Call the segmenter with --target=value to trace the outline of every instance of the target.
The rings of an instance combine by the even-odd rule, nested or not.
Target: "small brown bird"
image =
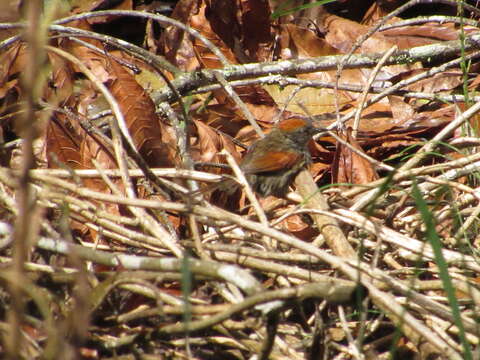
[[[287,194],[289,186],[300,171],[311,163],[311,156],[309,151],[307,145],[312,136],[324,130],[315,128],[309,120],[298,118],[292,118],[280,122],[278,126],[272,129],[268,135],[252,144],[248,150],[240,165],[240,166],[253,190],[264,197],[271,195],[279,197],[283,197]]]

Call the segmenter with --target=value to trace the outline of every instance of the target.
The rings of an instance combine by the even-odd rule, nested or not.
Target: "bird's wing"
[[[253,174],[257,173],[277,171],[283,169],[288,169],[295,165],[300,159],[301,156],[302,155],[294,152],[280,151],[271,151],[266,154],[260,157],[256,157],[249,159],[249,161],[242,163],[241,167],[245,174]]]

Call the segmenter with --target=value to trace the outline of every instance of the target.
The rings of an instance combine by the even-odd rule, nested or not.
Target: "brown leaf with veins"
[[[132,138],[139,152],[151,167],[171,167],[175,166],[175,159],[176,149],[174,140],[166,143],[162,140],[162,133],[161,124],[155,110],[155,106],[153,102],[142,87],[137,83],[133,75],[126,70],[114,60],[110,60],[110,73],[116,79],[108,85],[110,90],[117,101],[123,114]]]
[[[27,59],[26,58],[26,50],[25,44],[19,43],[21,42],[16,42],[15,44],[8,48],[8,50],[4,52],[0,55],[0,85],[2,85],[8,81],[13,76],[19,73],[25,69]]]
[[[300,215],[296,214],[288,217],[281,223],[283,228],[291,234],[300,239],[310,242],[319,234],[318,230],[306,221],[305,222],[306,218]],[[288,206],[285,211],[290,210],[294,211],[296,207],[292,206]]]
[[[381,32],[381,34],[395,43],[401,49],[409,49],[409,48],[437,43],[442,41],[455,40],[458,38],[458,32],[455,28],[453,23],[429,23],[425,24],[412,26],[405,26],[397,28],[388,29]]]
[[[437,22],[428,23],[417,25],[411,25],[393,28],[381,31],[381,34],[394,41],[400,49],[405,49],[434,43],[440,41],[454,40],[458,38],[458,32],[455,28],[455,24],[446,21],[441,23]],[[363,18],[362,24],[372,26],[379,20],[395,9],[399,4],[393,3],[389,4],[383,0],[382,2],[374,2]],[[394,17],[387,22],[387,25],[392,25],[403,20],[402,18]]]
[[[199,162],[203,162],[224,163],[223,157],[218,154],[221,150],[226,149],[234,157],[237,162],[240,162],[241,157],[232,141],[225,136],[215,131],[214,129],[200,121],[194,119],[194,123],[197,130],[197,137],[191,147],[192,157]],[[217,173],[221,173],[223,171],[216,171]]]
[[[82,167],[81,163],[80,148],[82,141],[82,137],[86,136],[86,133],[78,131],[78,125],[75,125],[75,120],[70,119],[67,115],[60,113],[54,112],[51,117],[47,127],[45,144],[46,146],[46,156],[49,168],[56,168],[63,164],[73,169],[81,169]]]
[[[202,1],[196,14],[190,17],[189,22],[190,26],[198,31],[206,38],[212,42],[222,53],[231,64],[236,64],[238,61],[231,47],[234,45],[233,40],[233,36],[238,29],[235,22],[229,23],[229,33],[232,37],[226,36],[223,32],[220,34],[225,35],[223,38],[215,31],[224,30],[220,26],[220,30],[215,28],[215,20],[220,20],[216,17],[212,20],[207,18],[207,12],[210,10],[209,5],[206,0]],[[204,42],[196,38],[192,38],[193,48],[198,60],[204,68],[214,69],[223,67],[220,61],[207,46]],[[226,6],[225,10],[228,13],[223,13],[222,16],[231,19],[230,11],[235,9]],[[225,3],[223,0],[216,2],[218,7]]]
[[[332,89],[307,87],[299,90],[296,85],[285,86],[280,89],[277,85],[267,85],[266,88],[279,106],[283,106],[287,105],[288,110],[299,113],[304,113],[303,106],[307,109],[309,113],[315,115],[335,111],[335,99],[337,99],[340,107],[342,107],[358,97],[360,93],[356,93],[340,90],[336,92]],[[280,26],[280,48],[278,51],[283,59],[303,59],[315,57],[340,54],[340,51],[336,49],[329,44],[312,31],[308,29],[299,27],[295,24],[285,24]],[[359,69],[347,69],[342,71],[338,84],[359,85],[364,85],[366,79],[363,74]],[[336,70],[330,71],[321,71],[313,73],[296,75],[300,79],[310,79],[328,82],[336,82]],[[292,100],[291,96],[294,91],[296,91],[295,97]],[[303,105],[301,107],[297,103],[299,102]],[[289,101],[288,105],[285,101]]]
[[[325,40],[332,46],[337,49],[342,53],[348,53],[358,38],[367,33],[370,29],[369,27],[341,17],[324,12],[319,20],[321,25],[326,30]],[[387,51],[393,46],[392,42],[379,33],[375,33],[364,42],[356,52],[359,53],[375,53]]]
[[[329,14],[325,12],[319,19],[321,26],[326,30],[325,39],[331,46],[337,49],[342,53],[349,53],[353,46],[358,40],[358,39],[369,31],[371,27],[360,24],[353,21]],[[388,38],[380,33],[374,33],[365,40],[355,52],[364,54],[369,53],[384,53],[393,47],[396,43],[394,38]],[[377,75],[377,80],[382,80],[387,79],[406,70],[419,65],[394,65],[383,67]],[[371,70],[364,69],[364,74],[369,74]]]
[[[108,60],[102,51],[104,47],[104,44],[98,40],[85,38],[84,41],[98,48],[100,52],[91,49],[67,38],[59,40],[59,47],[75,56],[86,66],[90,69],[99,80],[103,83],[113,79],[109,72]],[[90,24],[84,20],[68,23],[68,26],[78,28],[84,30],[92,31]],[[77,72],[81,72],[73,63],[71,66]]]
[[[356,153],[346,146],[338,142],[333,163],[332,164],[332,183],[367,184],[378,179],[378,175],[370,162]],[[363,153],[365,153],[357,141],[351,136],[351,127],[347,131],[347,135],[340,134],[340,137],[348,143],[354,148]]]
[[[436,94],[441,91],[447,91],[452,90],[462,84],[462,73],[460,69],[453,68],[415,82],[404,87],[404,89],[415,92],[419,92],[432,93]],[[403,72],[389,79],[394,83],[411,78],[426,71],[425,69],[415,69]]]
[[[273,36],[271,28],[270,9],[267,0],[205,0],[200,7],[199,13],[191,18],[191,25],[217,45],[232,63],[244,63],[266,61],[271,59],[271,50],[273,42]],[[210,59],[211,51],[198,41],[194,40],[196,49],[199,55],[199,61],[205,61]],[[219,67],[212,64],[209,66],[204,63],[204,67],[211,68]]]
[[[381,5],[379,2],[375,1],[365,13],[361,22],[364,25],[373,25],[379,20],[385,16],[394,9],[386,10],[384,5],[383,2]]]
[[[388,96],[388,97],[393,117],[392,125],[399,126],[404,123],[411,119],[415,115],[415,111],[412,106],[405,102],[403,97],[392,95]]]
[[[257,61],[265,61],[271,57],[271,48],[273,40],[270,23],[270,12],[266,0],[219,0],[215,1],[203,0],[182,0],[177,5],[172,16],[197,30],[217,47],[231,64],[243,63]],[[188,71],[197,70],[199,62],[203,68],[213,69],[224,67],[216,56],[201,40],[187,35],[182,31],[168,28],[162,37],[166,58],[184,70]],[[276,107],[272,98],[261,86],[255,85],[236,87],[235,90],[252,112],[257,105],[262,105],[268,107]],[[216,90],[214,94],[218,104],[227,104],[235,109],[236,105],[223,90]]]

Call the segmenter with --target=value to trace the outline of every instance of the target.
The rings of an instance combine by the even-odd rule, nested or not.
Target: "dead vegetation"
[[[323,5],[304,1],[242,0],[121,1],[31,0],[1,4],[0,43],[0,319],[1,351],[7,358],[44,359],[471,359],[479,358],[478,308],[480,304],[478,242],[480,204],[477,186],[480,161],[478,77],[479,10],[469,3],[442,0],[430,7],[427,1],[336,1]],[[211,190],[209,184],[230,179],[247,146],[278,122],[293,117],[305,117],[328,131],[310,143],[313,165],[298,176],[287,199],[257,198],[247,187],[232,194]]]

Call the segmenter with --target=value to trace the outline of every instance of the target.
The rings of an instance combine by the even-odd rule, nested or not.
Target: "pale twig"
[[[335,85],[335,92],[338,92],[338,85],[340,80],[341,74],[346,64],[350,59],[353,55],[356,50],[360,48],[365,41],[376,32],[380,29],[380,27],[384,24],[390,19],[416,4],[420,0],[410,0],[410,1],[396,9],[392,12],[385,16],[380,19],[377,23],[370,27],[368,31],[361,36],[355,41],[350,48],[349,52],[339,62],[336,70]],[[339,108],[338,97],[335,97],[335,104],[337,119],[336,123],[337,127],[343,126],[345,120],[340,119],[340,113]]]
[[[352,135],[353,138],[356,138],[358,131],[360,122],[360,118],[363,110],[365,109],[367,97],[370,91],[370,89],[378,74],[384,64],[387,60],[398,48],[395,44],[387,51],[385,53],[379,61],[378,63],[372,71],[365,85],[363,93],[361,95],[358,108],[355,115],[354,120]]]
[[[449,162],[421,167],[403,171],[396,171],[391,179],[393,183],[412,177],[424,174],[429,174],[437,172],[444,172],[446,173],[441,175],[448,179],[451,179],[462,176],[471,172],[480,170],[480,153],[475,154],[460,158]],[[382,178],[367,185],[362,185],[350,190],[348,190],[344,193],[342,195],[348,198],[352,197],[369,190],[372,191],[378,191],[377,187],[389,179],[387,178]],[[356,207],[351,210],[356,210],[361,209]]]
[[[260,138],[263,138],[265,135],[250,111],[247,107],[243,101],[238,95],[231,85],[227,82],[225,78],[221,72],[217,70],[214,70],[213,73],[215,77],[219,83],[225,91],[233,100],[237,105],[243,114]]]
[[[113,142],[122,180],[126,189],[127,196],[132,199],[136,199],[136,194],[133,188],[133,184],[128,174],[128,169],[121,139],[121,135],[127,141],[132,151],[140,157],[128,130],[125,120],[118,104],[108,89],[96,77],[87,67],[76,58],[70,54],[62,50],[48,46],[48,50],[53,52],[61,56],[74,63],[95,85],[101,92],[110,106],[115,115],[116,121],[112,121],[112,128]],[[182,256],[182,252],[172,239],[171,235],[152,218],[145,213],[141,209],[131,208],[141,222],[144,228],[151,232],[164,242],[165,246],[171,250],[178,257]]]
[[[94,39],[106,44],[108,44],[125,52],[144,62],[146,64],[150,65],[155,69],[160,72],[164,70],[171,72],[173,74],[180,74],[181,72],[179,69],[170,63],[162,56],[156,55],[141,47],[117,38],[105,34],[101,34],[91,31],[59,25],[51,25],[50,29],[59,33],[52,37],[66,37],[70,38],[77,37],[82,37]]]
[[[226,311],[210,317],[190,323],[190,329],[198,330],[206,328],[232,317],[232,315],[243,311],[247,309],[257,307],[262,304],[276,300],[303,298],[325,298],[329,301],[334,302],[341,302],[347,300],[350,289],[346,289],[332,281],[325,283],[313,283],[302,285],[295,287],[263,292],[250,296],[240,303],[231,305]],[[174,324],[165,326],[159,329],[160,332],[168,334],[185,332],[186,329],[184,324]]]
[[[180,155],[182,167],[193,172],[194,168],[193,161],[190,155],[190,138],[188,130],[190,126],[191,120],[188,115],[186,107],[182,99],[167,77],[163,78],[176,96],[182,111],[184,122],[182,127],[176,113],[168,103],[162,103],[160,107],[170,120],[172,124],[176,134],[178,154]],[[209,260],[210,256],[205,252],[202,246],[199,227],[194,215],[190,214],[188,217],[188,222],[191,234],[195,242],[199,257],[205,260]],[[190,191],[194,192],[199,189],[197,182],[187,178],[187,184]],[[190,197],[186,197],[187,201],[191,201]],[[172,230],[172,236],[176,233]],[[163,216],[167,219],[166,215]]]
[[[118,10],[101,10],[103,11],[87,12],[63,18],[55,21],[55,25],[69,23],[73,21],[86,19],[94,17],[109,16],[130,16],[151,19],[161,24],[166,24],[174,26],[186,32],[193,37],[198,39],[205,44],[205,46],[211,50],[214,55],[218,57],[223,66],[227,66],[230,64],[228,60],[220,50],[209,40],[198,31],[193,28],[182,23],[181,22],[166,16],[142,11]]]
[[[399,170],[401,171],[410,169],[418,164],[438,146],[440,142],[444,140],[448,136],[456,129],[469,119],[480,111],[480,102],[475,104],[458,116],[452,121],[445,126],[439,133],[430,140],[420,149],[416,153],[413,157],[409,159],[406,163],[401,166]]]
[[[75,198],[62,193],[58,193],[45,189],[39,193],[39,199],[46,199],[59,206],[63,203],[68,203],[71,211],[72,218],[92,230],[98,232],[102,232],[104,236],[111,238],[127,246],[133,246],[148,249],[160,253],[164,253],[167,251],[165,245],[155,237],[147,235],[135,230],[129,229],[130,227],[139,225],[138,219],[126,222],[124,217],[115,216],[103,210],[97,209],[93,203]],[[83,245],[87,246],[85,242]]]
[[[268,221],[266,216],[255,195],[250,185],[246,179],[245,176],[233,157],[225,148],[222,152],[226,157],[227,161],[232,169],[240,184],[245,190],[247,197],[252,204],[260,220],[264,225],[268,225]]]
[[[458,243],[462,243],[462,236],[464,236],[466,232],[474,223],[474,222],[478,222],[480,213],[480,204],[475,207],[475,208],[471,215],[467,218],[459,228],[455,234],[454,237],[457,241]]]
[[[360,157],[364,158],[366,160],[377,168],[380,169],[389,171],[393,171],[396,169],[395,168],[382,162],[375,159],[364,152],[354,147],[353,145],[341,138],[332,131],[327,131],[328,135],[334,138],[337,142],[341,144]]]
[[[299,268],[297,265],[288,265],[280,264],[268,259],[260,259],[255,257],[236,254],[237,253],[230,253],[218,251],[214,253],[218,260],[233,263],[241,263],[246,268],[253,270],[275,274],[278,276],[288,276],[289,280],[293,283],[300,281],[304,281],[323,282],[331,278],[308,269]],[[345,285],[350,283],[353,287],[355,284],[347,280],[343,280]],[[336,279],[339,283],[343,283],[341,279]]]
[[[21,81],[24,100],[24,112],[19,118],[16,124],[17,129],[22,135],[22,155],[19,173],[16,179],[18,189],[15,195],[18,215],[15,219],[13,241],[13,265],[11,278],[16,280],[8,283],[11,298],[9,324],[12,329],[4,341],[5,353],[7,358],[22,358],[21,349],[25,344],[22,340],[21,328],[25,321],[25,303],[26,299],[24,293],[27,280],[24,273],[24,263],[27,259],[29,249],[34,243],[38,234],[42,217],[39,206],[36,202],[36,196],[30,184],[29,170],[35,167],[34,140],[38,136],[36,128],[36,109],[37,99],[41,96],[38,92],[44,85],[41,69],[45,56],[43,45],[46,39],[43,25],[41,21],[41,1],[33,0],[26,3],[26,13],[28,24],[25,34],[25,39],[28,45],[25,58],[26,62]]]
[[[230,81],[230,85],[234,87],[256,84],[278,85],[284,87],[291,85],[295,85],[301,89],[310,87],[315,88],[321,88],[334,89],[336,83],[332,82],[315,80],[309,79],[310,80],[278,75],[271,75],[267,76],[261,76],[256,78]],[[464,101],[464,96],[460,94],[445,94],[422,92],[418,92],[403,90],[396,88],[389,95],[397,95],[409,98],[421,99],[444,102],[455,103]],[[362,85],[348,84],[338,84],[338,90],[342,90],[361,93],[364,89]],[[218,83],[199,87],[191,92],[195,94],[210,92],[222,88]],[[372,93],[377,94],[381,93],[389,88],[377,86],[373,86],[368,90]],[[469,97],[469,99],[476,102],[480,101],[480,96]],[[428,76],[424,75],[424,77],[431,77],[430,73]],[[284,112],[284,106],[280,112]],[[368,102],[366,104],[372,104]]]
[[[478,171],[480,168],[480,154],[474,154],[467,157],[463,158],[444,164],[438,164],[426,167],[421,167],[416,169],[406,170],[399,170],[390,180],[384,178],[369,184],[370,190],[359,198],[357,198],[355,204],[350,207],[350,210],[355,211],[359,211],[367,205],[380,194],[381,188],[377,186],[387,181],[392,181],[392,183],[408,178],[412,176],[417,176],[431,172],[443,171],[452,167],[455,168],[447,171],[438,177],[440,180],[451,180],[462,176],[467,175],[473,171]],[[363,189],[352,189],[344,196],[354,196],[362,192]],[[433,184],[420,184],[420,190],[425,191],[431,188]],[[472,160],[476,162],[471,163]]]
[[[232,169],[235,175],[239,182],[242,186],[245,191],[246,195],[253,207],[261,223],[265,225],[265,226],[269,226],[267,218],[263,209],[259,203],[252,189],[245,176],[233,157],[226,149],[225,149],[221,151],[226,157],[228,163]],[[271,248],[267,241],[266,236],[264,239],[264,244],[267,248]]]
[[[112,267],[122,266],[123,268],[133,270],[147,270],[171,272],[181,272],[182,259],[162,257],[150,257],[107,252],[99,250],[89,249],[79,245],[72,244],[62,240],[57,240],[43,237],[38,240],[37,246],[43,249],[56,252],[62,254],[68,254],[71,252],[76,252],[81,257],[97,263]],[[227,265],[212,261],[190,259],[191,271],[195,274],[211,277],[226,281],[236,285],[243,291],[248,294],[253,294],[262,289],[261,284],[248,272],[232,265]]]
[[[376,222],[356,212],[344,209],[337,209],[330,215],[341,221],[360,228],[382,238],[383,241],[393,244],[414,254],[424,260],[433,261],[434,257],[431,245],[400,233]],[[465,255],[455,251],[447,249],[442,249],[443,256],[449,264],[461,264],[466,268],[473,271],[480,272],[480,266],[473,256]]]
[[[193,170],[173,168],[151,168],[152,173],[159,177],[163,177],[183,179],[188,179],[207,182],[217,182],[222,179],[222,176],[205,172]],[[100,174],[98,170],[94,169],[81,169],[77,170],[71,169],[32,169],[30,173],[32,177],[40,176],[44,175],[61,178],[70,178],[74,176],[81,178],[99,178]],[[118,169],[103,169],[102,171],[106,176],[113,177],[120,177],[121,175]],[[139,169],[129,169],[128,172],[130,177],[138,178],[139,177],[143,177],[146,175]]]
[[[312,215],[316,224],[318,229],[325,239],[326,242],[336,256],[340,256],[346,259],[356,259],[357,255],[353,247],[349,244],[336,219],[335,219],[328,215],[329,206],[323,195],[319,191],[309,171],[303,169],[295,179],[295,184],[299,193],[302,196],[305,206],[311,209],[319,209],[324,211],[326,213]]]
[[[291,92],[288,97],[284,102],[284,104],[278,113],[275,117],[275,119],[274,123],[278,122],[278,121],[286,110],[287,110],[288,105],[291,103],[297,94],[297,93],[303,89],[303,86],[296,86],[294,90],[292,91]],[[297,101],[298,104],[301,101]],[[281,76],[280,79],[284,77],[282,76]]]
[[[273,251],[265,251],[252,248],[246,244],[245,246],[241,245],[236,245],[221,243],[205,243],[204,245],[205,249],[213,251],[216,253],[231,254],[237,257],[243,257],[263,259],[273,261],[300,263],[311,264],[318,264],[319,260],[308,255],[304,254]],[[230,236],[227,234],[222,234],[226,240],[235,240],[248,241],[246,235]],[[186,247],[192,247],[194,243],[186,241],[184,243]],[[307,213],[308,209],[304,212]]]
[[[408,79],[402,80],[386,89],[382,92],[374,96],[366,102],[367,106],[371,104],[375,103],[387,96],[393,94],[400,89],[406,86],[414,83],[420,80],[428,78],[441,73],[447,69],[456,66],[460,65],[463,61],[469,61],[477,58],[480,56],[480,52],[477,51],[467,55],[463,58],[458,58],[433,68],[431,68],[422,73],[412,76]],[[341,117],[342,118],[338,121],[342,124],[354,116],[356,110],[353,110]],[[338,123],[335,123],[331,125],[328,127],[331,129],[336,127]],[[435,100],[434,96],[431,100]]]
[[[360,360],[364,360],[365,356],[361,353],[357,343],[353,338],[352,334],[348,326],[343,305],[339,304],[337,308],[340,321],[340,324],[347,339],[348,343],[348,348],[350,351],[350,353],[354,359]]]
[[[460,24],[468,25],[476,27],[478,26],[478,21],[471,19],[464,18],[460,17],[450,16],[435,15],[431,16],[421,16],[410,19],[406,19],[402,20],[392,23],[384,25],[379,29],[380,32],[401,27],[415,26],[424,24],[437,22],[441,24],[449,23]]]
[[[118,103],[111,93],[101,81],[96,77],[94,73],[77,58],[63,50],[51,46],[47,46],[48,50],[58,55],[75,64],[99,90],[102,94],[112,110],[115,116],[111,124],[112,134],[112,142],[114,147],[116,160],[120,170],[122,180],[128,197],[134,198],[136,197],[132,182],[127,171],[128,167],[125,153],[122,144],[121,135],[127,141],[133,151],[137,152],[134,142],[129,133],[127,124]]]

